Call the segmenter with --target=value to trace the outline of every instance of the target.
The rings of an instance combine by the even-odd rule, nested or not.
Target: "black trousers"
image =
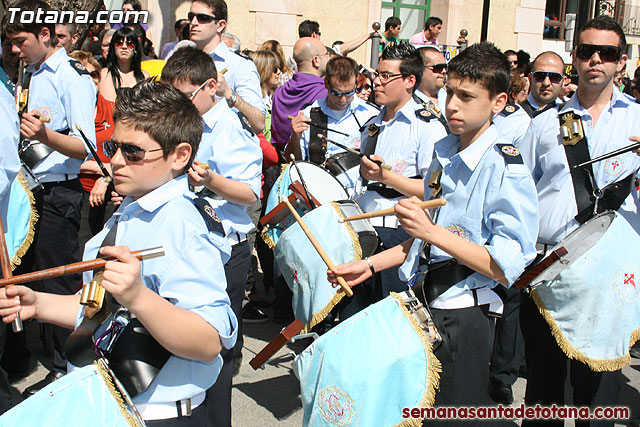
[[[221,353],[223,360],[223,365],[216,382],[207,392],[207,398],[211,403],[208,407],[208,417],[210,425],[217,427],[231,426],[231,393],[233,373],[233,364],[235,356],[240,358],[243,344],[242,307],[246,280],[251,261],[248,241],[233,245],[231,257],[225,265],[225,273],[227,281],[227,290],[231,303],[231,307],[238,320],[238,336],[237,341],[233,349],[222,349]]]
[[[368,279],[360,285],[353,288],[354,295],[350,299],[349,297],[343,298],[336,310],[339,314],[341,321],[345,320],[370,305],[383,299],[392,292],[399,292],[407,289],[406,283],[399,278],[398,273],[399,266],[379,272],[373,277]],[[375,227],[376,232],[381,240],[381,244],[377,252],[381,252],[402,243],[411,237],[400,226],[396,229],[383,227]]]
[[[497,285],[493,290],[500,296],[504,304],[503,315],[497,319],[495,329],[495,337],[490,368],[490,374],[491,382],[498,385],[513,385],[517,379],[520,366],[524,364],[524,343],[520,326],[519,316],[520,306],[520,290],[514,286],[507,288],[501,285]]]
[[[7,373],[0,367],[0,415],[9,410],[12,406],[12,400],[11,393]],[[4,350],[6,339],[7,331],[9,327],[5,323],[0,322],[0,358],[2,357]]]
[[[489,379],[489,365],[492,347],[494,324],[494,319],[488,315],[488,305],[458,309],[446,310],[432,308],[431,312],[436,326],[443,339],[442,343],[433,351],[443,367],[440,376],[440,387],[436,394],[434,406],[479,406],[487,404],[487,390]],[[469,425],[463,421],[447,420],[433,420],[425,419],[423,425]]]
[[[612,406],[617,404],[620,389],[621,371],[609,372],[595,372],[591,370],[583,363],[569,359],[559,347],[548,326],[534,302],[528,295],[523,294],[521,301],[521,316],[522,328],[525,344],[525,353],[528,375],[525,398],[525,405],[565,405],[565,381],[568,374],[573,393],[571,405],[579,407]],[[547,426],[564,426],[564,420],[539,421],[535,420],[523,420],[522,426],[542,425]],[[615,421],[605,421],[593,422],[576,420],[576,426],[613,426]]]

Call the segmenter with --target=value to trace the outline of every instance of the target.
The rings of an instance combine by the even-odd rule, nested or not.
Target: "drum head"
[[[347,192],[339,181],[328,172],[322,168],[311,163],[300,161],[296,163],[309,192],[323,205],[328,204],[332,201],[343,200],[348,198]],[[288,168],[291,182],[297,181],[301,181],[298,174],[296,167],[292,165]]]
[[[604,212],[594,217],[572,232],[562,241],[552,249],[554,250],[560,247],[564,247],[568,253],[563,257],[555,262],[532,281],[530,285],[534,286],[539,283],[553,280],[558,274],[566,269],[575,261],[580,258],[598,242],[606,232],[616,216],[615,212]]]

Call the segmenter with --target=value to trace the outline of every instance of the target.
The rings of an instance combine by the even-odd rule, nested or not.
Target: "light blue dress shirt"
[[[0,129],[3,129],[0,133],[0,216],[2,219],[3,230],[8,230],[6,221],[11,185],[20,168],[20,161],[18,155],[18,138],[19,122],[14,99],[9,92],[4,86],[0,86]]]
[[[385,163],[390,165],[392,171],[409,178],[417,176],[425,177],[433,156],[433,148],[435,143],[447,135],[445,128],[434,116],[428,123],[417,117],[416,111],[424,109],[411,98],[396,114],[388,123],[383,121],[385,108],[379,113],[377,117],[369,122],[363,131],[361,138],[362,144],[361,151],[366,153],[366,146],[368,142],[368,124],[373,123],[380,127],[375,153],[383,158]],[[357,201],[364,212],[368,212],[393,207],[399,198],[388,199],[373,191],[365,191]]]
[[[578,214],[573,184],[559,130],[558,109],[550,109],[533,119],[520,147],[524,159],[531,171],[537,188],[540,208],[540,230],[538,242],[555,245],[580,225],[574,218]],[[618,90],[614,89],[611,101],[602,112],[594,126],[593,117],[580,105],[577,93],[571,98],[561,111],[562,113],[573,112],[581,116],[591,159],[634,143],[629,140],[629,136],[640,136],[640,106],[629,99]],[[592,166],[597,186],[601,188],[637,172],[640,167],[640,158],[632,151],[591,165]],[[636,231],[640,232],[639,200],[637,191],[632,191],[617,211],[633,226]]]
[[[354,96],[350,106],[346,109],[342,111],[336,111],[329,108],[326,97],[317,100],[302,111],[305,117],[310,118],[310,114],[311,108],[320,107],[321,111],[328,117],[328,128],[349,134],[349,136],[342,135],[335,132],[327,131],[327,138],[346,146],[359,150],[361,143],[361,136],[360,127],[376,116],[380,112],[377,108],[365,102],[356,96]],[[354,167],[355,171],[341,175],[339,180],[350,194],[359,176],[359,169]],[[309,161],[308,146],[311,128],[302,133],[300,141],[300,146],[303,160]],[[334,144],[327,143],[326,158],[330,157],[346,151]]]
[[[244,128],[238,115],[222,100],[203,115],[204,125],[204,130],[201,142],[195,159],[201,162],[210,164],[211,170],[229,179],[247,184],[258,198],[260,194],[262,166],[262,151],[260,147],[258,138],[250,131]],[[246,212],[246,206],[223,200],[208,199],[209,203],[215,208],[224,226],[226,233],[247,233],[255,227]]]
[[[224,264],[229,258],[231,249],[226,239],[217,233],[209,232],[203,218],[191,200],[196,196],[188,190],[187,175],[182,175],[134,201],[131,197],[126,197],[120,208],[106,224],[104,229],[86,243],[83,260],[96,258],[99,249],[107,234],[117,221],[116,245],[127,245],[132,251],[160,246],[164,248],[165,256],[141,261],[141,276],[146,286],[176,306],[198,314],[218,331],[223,347],[231,349],[235,343],[237,332],[237,320],[231,308],[226,291]],[[215,381],[222,366],[222,358],[219,354],[213,361],[209,363],[171,356],[148,388],[134,399],[134,404],[149,403],[165,403],[185,399],[206,391]],[[86,272],[83,277],[84,283],[89,283],[93,272]],[[83,310],[79,310],[76,327],[81,323]]]
[[[502,112],[494,116],[493,123],[497,129],[499,134],[503,141],[514,145],[518,148],[526,132],[531,121],[530,117],[522,107],[518,105],[508,104]],[[510,113],[506,111],[507,108],[516,110]]]
[[[521,275],[525,268],[536,256],[535,245],[538,228],[538,206],[534,183],[525,164],[507,163],[497,144],[507,144],[500,139],[496,126],[491,125],[476,141],[459,153],[460,143],[459,136],[453,134],[435,144],[433,162],[425,179],[425,200],[432,199],[432,189],[428,186],[430,174],[442,168],[442,195],[448,203],[439,209],[435,218],[435,223],[469,241],[484,247],[501,269],[510,286]],[[493,288],[499,283],[479,273],[474,273],[455,285],[430,304],[436,308],[461,308],[448,306],[447,302],[466,294],[469,301],[473,301],[470,289]],[[400,279],[407,280],[414,273],[418,265],[422,241],[416,239],[400,271]],[[432,245],[430,253],[430,263],[452,259],[451,255]],[[478,298],[488,303],[500,301],[496,294],[482,296],[478,293]]]
[[[44,125],[57,132],[69,129],[69,135],[77,138],[84,143],[82,138],[75,125],[79,123],[83,131],[92,144],[96,148],[95,126],[94,121],[96,102],[96,87],[89,75],[79,73],[70,62],[72,59],[68,57],[64,49],[58,49],[36,70],[34,65],[27,66],[27,71],[32,73],[29,89],[28,111],[35,109],[41,111],[41,114],[50,114],[51,122]],[[70,158],[59,152],[54,151],[36,165],[33,170],[37,177],[47,173],[77,175],[84,160]],[[90,150],[85,146],[85,150],[90,157]]]
[[[226,67],[228,71],[223,75],[229,87],[233,90],[246,102],[252,106],[258,108],[262,113],[267,114],[267,110],[262,97],[260,82],[260,78],[255,65],[252,61],[244,58],[237,54],[227,47],[225,43],[220,42],[216,48],[209,54],[213,59],[215,63],[217,71],[220,72]]]

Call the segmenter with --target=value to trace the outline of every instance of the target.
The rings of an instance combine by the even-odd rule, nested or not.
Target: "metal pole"
[[[481,35],[480,40],[482,41],[487,41],[488,31],[489,12],[490,6],[490,0],[484,0],[483,3],[482,20]]]
[[[370,67],[376,71],[378,65],[379,59],[379,51],[381,35],[380,35],[379,31],[381,27],[379,22],[374,22],[372,25],[372,29],[375,31],[371,38],[372,42],[371,52]]]

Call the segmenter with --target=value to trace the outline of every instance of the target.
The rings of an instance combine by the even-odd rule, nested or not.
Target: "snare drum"
[[[105,425],[126,427],[131,426],[145,426],[131,405],[129,397],[118,387],[104,360],[100,360],[92,364],[73,371],[44,388],[7,412],[0,417],[0,425],[9,426],[32,426],[36,427],[70,426],[88,426]]]
[[[593,371],[611,371],[619,369],[630,363],[629,349],[640,336],[640,264],[637,259],[640,248],[640,237],[624,218],[615,212],[606,212],[596,216],[571,233],[551,251],[564,248],[567,253],[534,278],[530,285],[533,289],[531,295],[548,324],[559,346],[568,357],[587,364]]]
[[[349,152],[344,152],[332,156],[326,159],[324,166],[344,187],[350,197],[351,197],[357,181],[360,177],[359,168],[361,161],[360,156],[354,154]]]
[[[392,426],[408,421],[402,417],[404,408],[423,407],[433,405],[439,381],[440,364],[433,352],[429,336],[418,319],[414,317],[405,301],[412,296],[407,291],[400,294],[393,293],[381,301],[361,311],[327,332],[305,349],[294,361],[294,371],[301,382],[301,398],[304,411],[303,426],[351,425],[358,426]]]
[[[322,321],[345,294],[336,290],[327,279],[327,267],[297,222],[283,232],[274,249],[275,260],[293,294],[292,304],[295,317],[305,323],[305,333]],[[377,248],[378,238],[374,228],[365,220],[361,220],[357,231],[353,226],[357,221],[346,223],[338,222],[344,215],[338,203],[331,203],[319,207],[305,214],[302,218],[331,260],[336,265],[359,260],[368,255]],[[362,239],[358,233],[362,231]],[[364,248],[361,242],[365,243]]]

